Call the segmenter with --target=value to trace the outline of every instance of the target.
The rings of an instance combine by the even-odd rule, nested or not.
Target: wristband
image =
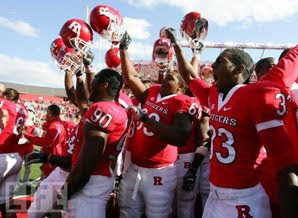
[[[140,119],[141,122],[145,123],[149,118],[147,114],[143,114]]]
[[[203,138],[202,140],[198,141],[197,145],[198,144],[200,146],[202,146],[204,142],[209,142],[210,140],[210,138]]]
[[[197,148],[195,152],[196,153],[200,154],[204,156],[208,153],[208,148],[205,146],[201,146],[197,147]]]
[[[201,55],[201,54],[196,52],[195,50],[193,53],[193,57],[195,57],[199,59],[200,59]]]
[[[88,65],[90,66],[85,66],[85,73],[94,73],[92,69],[92,65]]]

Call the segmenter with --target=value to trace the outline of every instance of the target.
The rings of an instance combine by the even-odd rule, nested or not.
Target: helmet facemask
[[[69,41],[72,47],[76,49],[75,50],[81,53],[82,54],[86,54],[90,49],[91,44],[92,44],[91,42],[87,42],[78,37],[73,38],[69,39]]]
[[[83,66],[82,61],[77,55],[70,53],[66,53],[59,61],[59,66],[61,70],[68,71],[72,73],[72,75],[75,75],[77,72],[85,70],[84,69],[84,64]]]

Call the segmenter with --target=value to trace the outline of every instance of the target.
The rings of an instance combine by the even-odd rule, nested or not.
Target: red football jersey
[[[66,120],[68,121],[64,120],[63,119],[63,123],[66,131],[67,138],[73,128],[77,125],[76,124],[75,122],[71,120]]]
[[[83,132],[84,122],[84,118],[81,118],[80,122],[77,125],[71,132],[69,137],[67,141],[68,151],[67,149],[68,154],[71,154],[72,156],[72,167],[74,167],[77,161],[81,147],[83,140]]]
[[[124,108],[127,108],[129,106],[133,105],[133,104],[130,98],[124,93],[120,91],[118,102],[116,102],[117,104],[120,103],[118,104]]]
[[[125,109],[118,105],[114,102],[98,102],[93,105],[86,113],[85,118],[85,122],[88,122],[95,126],[99,130],[109,134],[107,143],[102,157],[100,161],[98,162],[96,167],[92,174],[95,175],[111,176],[110,165],[110,161],[116,159],[118,155],[122,149],[124,142],[125,138],[124,134],[127,124],[127,117]]]
[[[18,146],[18,151],[21,157],[22,157],[26,154],[28,154],[34,151],[34,145],[32,143],[28,142],[29,143],[22,144]],[[26,126],[26,131],[30,134],[34,134],[37,128],[34,124],[33,126]]]
[[[261,156],[264,156],[261,150],[262,144],[259,137],[263,130],[268,130],[276,127],[283,126],[283,119],[287,112],[288,103],[287,98],[288,94],[286,90],[278,88],[276,84],[269,82],[258,82],[248,85],[238,85],[232,88],[224,99],[223,94],[218,92],[215,86],[208,88],[200,79],[194,79],[190,85],[192,92],[199,98],[209,103],[210,113],[211,148],[210,163],[210,180],[215,186],[230,188],[247,188],[256,185],[259,181],[261,170],[260,166],[262,160]],[[281,150],[279,158],[279,164],[283,166],[293,161],[294,157],[287,151]],[[269,146],[265,148],[269,153],[276,148]],[[204,96],[207,92],[210,94]],[[289,157],[287,161],[285,157]]]
[[[0,134],[0,153],[11,153],[18,152],[18,142],[21,135],[21,129],[24,125],[28,115],[26,110],[24,106],[20,104],[14,103],[3,98],[0,98],[0,109],[7,110],[9,115],[8,123],[7,124]]]
[[[292,49],[280,60],[276,66],[275,66],[262,77],[261,80],[266,81],[270,81],[274,82],[287,89],[291,95],[293,101],[291,105],[288,109],[288,116],[284,120],[284,124],[287,130],[290,137],[291,141],[293,141],[293,148],[298,154],[298,146],[297,123],[293,122],[296,118],[297,104],[297,94],[298,92],[293,90],[297,89],[297,85],[295,82],[298,78],[298,45]],[[278,203],[277,190],[277,175],[278,171],[270,158],[269,157],[266,163],[264,172],[262,176],[261,181],[262,185],[272,201]]]
[[[131,151],[134,138],[133,140],[133,137],[134,135],[137,127],[137,123],[132,120],[130,126],[129,133],[127,137],[127,139],[125,145],[126,147],[125,148],[126,150]],[[141,110],[142,106],[141,103],[134,97],[131,100],[133,105],[139,107]],[[139,126],[141,124],[139,123],[138,123]]]
[[[198,115],[193,121],[192,127],[192,131],[190,136],[185,145],[181,147],[178,147],[178,152],[179,154],[183,154],[188,153],[195,152],[195,151],[197,147],[198,129],[198,125],[200,121],[202,113],[202,109],[199,102],[196,98],[193,97],[192,99],[193,99],[196,104],[196,105],[194,104],[196,108],[195,109],[197,112],[198,110]]]
[[[132,145],[131,156],[132,162],[142,167],[151,168],[156,168],[166,166],[171,164],[175,162],[178,154],[177,147],[168,144],[162,141],[152,132],[140,122],[140,125],[137,126],[137,130],[134,135],[132,139]],[[175,94],[163,97],[159,94],[161,87],[160,85],[155,85],[149,88],[149,92],[144,104],[143,103],[142,109],[149,117],[154,119],[159,122],[165,124],[172,124],[174,120],[175,114],[178,112],[186,112],[192,115],[197,115],[198,113],[197,109],[198,109],[196,102],[192,101],[194,100],[188,96],[184,95],[175,95]]]

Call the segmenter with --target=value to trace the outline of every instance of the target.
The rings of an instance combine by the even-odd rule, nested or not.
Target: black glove
[[[38,152],[33,152],[29,154],[28,153],[28,157],[27,155],[25,162],[25,165],[27,165],[35,163],[47,163],[48,161],[49,154],[48,153]]]
[[[131,42],[131,38],[128,33],[126,30],[122,37],[120,41],[120,45],[119,46],[120,50],[124,50],[123,51],[128,49],[128,47]]]
[[[183,179],[183,190],[186,191],[192,191],[194,189],[196,177],[197,169],[195,168],[190,168],[184,176]]]
[[[80,70],[78,71],[77,71],[75,75],[77,76],[75,77],[79,77],[83,75],[82,71]]]
[[[204,43],[203,42],[196,39],[197,40],[193,40],[190,42],[190,46],[192,50],[193,54],[194,55],[201,54],[205,47]]]
[[[150,118],[146,115],[148,114],[143,113],[141,109],[138,107],[134,106],[130,106],[126,109],[128,113],[128,114],[132,116],[133,121],[138,121],[145,122]]]
[[[83,57],[83,63],[85,67],[89,67],[92,63],[94,59],[94,55],[90,50],[84,54]]]
[[[175,29],[170,27],[170,28],[165,29],[165,31],[167,35],[170,40],[172,45],[176,45],[179,44],[179,41],[177,37],[176,31]]]

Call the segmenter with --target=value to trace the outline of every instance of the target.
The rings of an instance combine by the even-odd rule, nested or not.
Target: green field
[[[30,176],[29,178],[30,186],[29,186],[22,182],[24,172],[24,168],[23,166],[20,172],[20,177],[17,189],[15,193],[15,196],[31,194],[35,194],[34,193],[39,184],[39,182],[37,182],[33,181],[37,179],[40,177],[41,173],[41,172],[40,168],[41,164],[32,164],[32,166]]]

